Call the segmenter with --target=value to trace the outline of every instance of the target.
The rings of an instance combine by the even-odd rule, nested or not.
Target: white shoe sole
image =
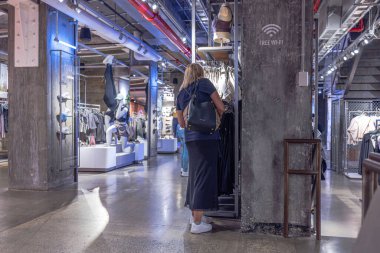
[[[194,222],[191,226],[191,230],[189,231],[193,234],[199,234],[206,233],[212,231],[212,226],[210,224],[206,224],[202,222],[200,225],[196,225]]]

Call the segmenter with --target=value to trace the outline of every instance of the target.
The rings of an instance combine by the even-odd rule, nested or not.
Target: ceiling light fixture
[[[185,36],[183,38],[182,36],[182,40],[185,44],[187,41],[187,40]]]
[[[364,39],[364,43],[367,44],[369,44],[369,40],[368,39]]]
[[[158,7],[156,3],[155,2],[152,6],[152,8],[155,12],[158,8]]]
[[[353,57],[355,55],[354,51],[352,51],[351,54]]]
[[[347,56],[344,56],[343,59],[345,61],[349,60],[348,59]]]
[[[61,3],[63,3],[65,1],[63,0],[57,0]]]
[[[75,8],[75,9],[78,14],[80,14],[81,13],[81,9],[78,7]]]
[[[359,52],[359,49],[355,49],[354,52],[356,54],[360,53]]]

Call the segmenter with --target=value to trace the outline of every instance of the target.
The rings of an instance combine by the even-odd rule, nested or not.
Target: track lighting
[[[75,9],[78,14],[80,14],[81,13],[81,9],[78,7],[75,8]]]
[[[158,8],[158,7],[156,3],[155,2],[152,6],[152,8],[155,12]]]
[[[347,56],[344,56],[343,59],[345,61],[349,60],[348,59]]]
[[[355,49],[354,52],[356,54],[360,53],[359,52],[359,49]]]
[[[364,39],[364,42],[366,45],[369,44],[369,40],[368,39]]]
[[[187,42],[187,40],[185,36],[183,37],[182,38],[182,42],[185,43]]]
[[[352,51],[351,54],[353,57],[355,55],[354,51]]]

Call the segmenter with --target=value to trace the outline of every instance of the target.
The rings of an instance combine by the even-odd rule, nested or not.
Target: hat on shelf
[[[65,139],[67,135],[71,134],[71,132],[69,128],[67,127],[62,127],[62,131],[61,133],[59,129],[56,134],[57,134],[57,135],[58,140],[61,136],[61,140],[64,140]]]
[[[63,112],[60,116],[59,114],[55,117],[57,117],[57,121],[60,122],[66,122],[67,120],[67,115],[64,113]]]
[[[214,20],[212,26],[213,26],[214,34],[214,42],[222,44],[223,43],[229,43],[231,40],[231,28],[233,16],[232,15],[232,11],[228,4],[224,3],[221,7],[217,16]]]
[[[71,98],[68,92],[64,92],[62,95],[58,95],[57,97],[58,101],[61,101],[65,103],[66,102],[71,99]]]

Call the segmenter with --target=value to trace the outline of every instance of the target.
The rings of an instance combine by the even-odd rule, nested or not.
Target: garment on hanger
[[[104,76],[105,84],[105,93],[103,99],[108,108],[112,110],[110,111],[115,111],[117,106],[117,102],[115,98],[116,98],[117,94],[114,82],[113,75],[112,64],[107,64],[106,69]]]
[[[105,115],[100,112],[100,111],[96,109],[86,108],[81,108],[79,111],[80,140],[83,142],[86,142],[88,137],[93,135],[96,142],[97,143],[102,143],[106,142],[105,116]]]
[[[359,161],[359,174],[362,175],[363,165],[363,161],[368,158],[370,153],[375,152],[379,153],[380,151],[379,145],[380,137],[380,129],[375,131],[364,134],[361,145]]]
[[[221,120],[221,124],[219,130],[220,135],[221,139],[219,147],[218,172],[218,189],[219,195],[228,195],[233,193],[234,185],[235,170],[234,153],[234,133],[235,129],[234,122],[234,117],[233,107],[227,105],[227,110],[224,114]]]
[[[357,145],[363,138],[364,134],[376,130],[375,127],[376,122],[373,120],[375,119],[363,114],[360,115],[352,119],[349,126],[347,130],[347,139],[348,137],[347,143],[353,145]]]

